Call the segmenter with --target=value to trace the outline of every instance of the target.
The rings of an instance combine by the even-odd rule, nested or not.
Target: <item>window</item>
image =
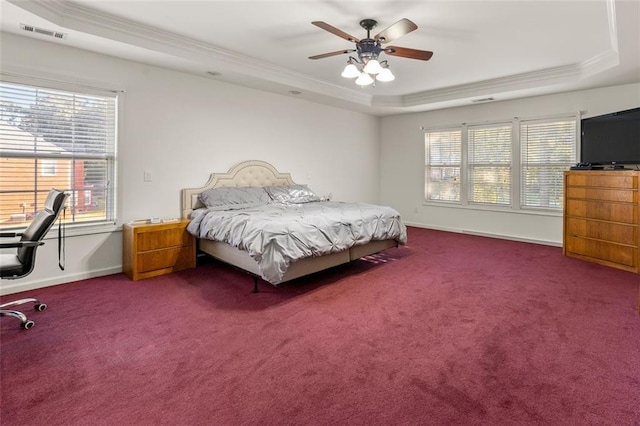
[[[512,132],[511,123],[502,125],[478,126],[468,127],[468,149],[469,155],[468,166],[469,170],[468,189],[468,199],[470,203],[504,205],[511,205],[511,174]]]
[[[425,202],[442,202],[489,207],[500,209],[562,211],[563,173],[576,161],[578,115],[532,120],[522,120],[517,118],[509,122],[488,123],[480,125],[462,125],[444,130],[425,130]]]
[[[65,216],[69,223],[102,223],[115,221],[114,184],[117,98],[115,93],[93,94],[39,87],[11,82],[0,81],[0,228],[20,227],[30,220],[36,212],[42,209],[45,198],[51,188],[63,190],[70,195]]]
[[[563,201],[563,172],[569,168],[576,160],[576,118],[568,117],[563,119],[522,121],[520,125],[521,157],[521,207],[526,208],[542,208],[561,209]]]
[[[460,201],[460,181],[461,159],[461,130],[446,130],[444,131],[435,131],[426,133],[426,142],[425,195],[425,200]]]
[[[41,172],[41,176],[55,176],[56,172],[57,160],[53,159],[42,159],[40,162]]]

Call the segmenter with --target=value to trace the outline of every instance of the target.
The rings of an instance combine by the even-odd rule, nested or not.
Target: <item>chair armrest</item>
[[[0,238],[12,238],[19,237],[23,235],[22,233],[9,232],[4,232],[0,233]]]
[[[44,242],[38,241],[16,241],[18,242],[8,243],[0,243],[0,249],[11,248],[33,247],[44,245]]]

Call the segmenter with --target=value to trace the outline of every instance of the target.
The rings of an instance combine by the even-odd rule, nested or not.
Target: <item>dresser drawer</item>
[[[567,236],[565,242],[565,248],[567,253],[571,254],[575,254],[588,257],[595,259],[602,260],[630,267],[636,267],[638,258],[637,247],[626,246],[612,243],[584,238]]]
[[[638,215],[637,204],[610,202],[606,203],[598,201],[567,199],[565,207],[567,216],[596,219],[631,224],[636,223]]]
[[[193,251],[189,245],[185,247],[180,247],[149,251],[138,254],[137,259],[138,272],[142,273],[169,268],[175,271],[192,267]]]
[[[598,188],[578,187],[566,187],[566,197],[570,199],[598,200],[605,201],[611,201],[633,203],[636,199],[638,192],[630,189],[628,190],[615,190]]]
[[[605,172],[601,174],[596,172],[589,172],[585,173],[567,174],[566,181],[567,186],[582,186],[606,188],[625,189],[638,189],[638,179],[631,175],[624,175]]]
[[[585,219],[573,218],[567,218],[565,231],[568,236],[593,238],[612,242],[630,245],[638,245],[638,226],[598,221]]]

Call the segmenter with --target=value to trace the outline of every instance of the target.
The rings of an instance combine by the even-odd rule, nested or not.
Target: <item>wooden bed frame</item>
[[[211,188],[222,187],[273,186],[292,185],[296,184],[288,173],[280,173],[268,162],[253,160],[240,163],[233,167],[226,173],[212,173],[207,183],[203,187],[182,189],[181,196],[182,218],[190,218],[191,212],[195,209],[204,207],[200,202],[198,197],[201,192]],[[292,263],[283,278],[283,282],[349,262],[381,251],[398,245],[397,241],[393,240],[374,241],[364,245],[359,245],[343,251],[322,256],[301,259]],[[213,257],[250,273],[254,278],[254,292],[258,291],[257,282],[261,274],[257,263],[246,251],[240,250],[226,243],[203,239],[198,239],[198,248]]]

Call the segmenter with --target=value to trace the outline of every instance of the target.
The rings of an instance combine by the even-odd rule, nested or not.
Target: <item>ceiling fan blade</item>
[[[326,53],[313,56],[310,56],[309,59],[320,59],[324,58],[338,55],[343,54],[348,54],[356,51],[356,49],[345,49],[347,50],[342,50]]]
[[[322,21],[313,21],[312,24],[331,33],[347,40],[356,43],[360,40],[330,25]]]
[[[403,18],[390,26],[376,35],[373,39],[380,41],[380,43],[386,43],[396,39],[413,31],[418,28],[416,24],[409,20],[405,18]]]
[[[408,48],[393,46],[389,46],[383,50],[384,52],[389,55],[421,60],[427,61],[433,56],[433,52]]]

